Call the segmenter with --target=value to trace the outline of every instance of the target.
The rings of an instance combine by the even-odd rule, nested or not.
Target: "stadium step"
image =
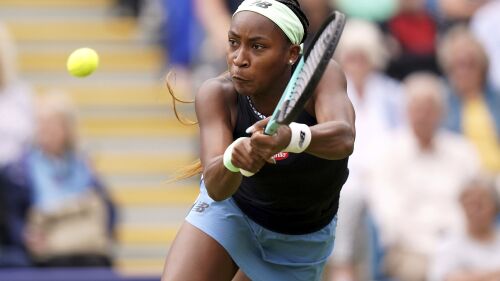
[[[74,85],[60,86],[57,89],[68,93],[76,105],[81,108],[114,107],[122,108],[139,107],[157,107],[162,108],[166,111],[170,110],[171,101],[170,97],[166,91],[165,87],[159,83],[149,83],[151,84],[126,86],[120,85],[113,86],[105,85]],[[53,89],[53,86],[42,86],[37,87],[37,92],[47,92]]]
[[[188,126],[180,124],[178,120],[169,118],[150,116],[97,116],[95,117],[87,117],[80,121],[80,125],[79,125],[83,137],[87,138],[102,137],[137,137],[141,138],[156,137],[181,137],[190,136],[195,137],[198,130],[196,126]]]
[[[142,186],[132,187],[118,187],[112,188],[111,196],[118,205],[123,206],[167,206],[183,205],[185,206],[193,203],[199,192],[199,189],[197,185],[193,184],[192,186],[184,186],[180,188],[166,188],[165,186],[153,187],[146,187]],[[164,184],[167,185],[167,179]]]
[[[115,1],[111,0],[57,0],[0,0],[0,7],[19,8],[19,9],[32,8],[41,8],[46,7],[55,8],[68,7],[76,9],[79,8],[90,8],[107,7],[111,6]]]
[[[116,153],[111,153],[98,153],[94,154],[93,158],[96,169],[104,175],[110,176],[108,175],[125,174],[129,175],[138,174],[144,175],[151,174],[165,174],[163,175],[173,174],[176,170],[180,170],[184,166],[194,161],[195,157],[190,154],[187,155],[183,153],[160,153],[156,152],[146,153],[128,153],[122,152]]]
[[[126,43],[128,41],[137,38],[137,26],[134,20],[130,18],[112,18],[100,20],[92,19],[89,20],[77,18],[68,20],[46,20],[39,22],[32,20],[6,20],[5,23],[16,40],[23,42],[30,42],[35,44],[39,41],[61,42],[68,41],[91,42],[100,42],[98,41],[110,42],[117,41]]]

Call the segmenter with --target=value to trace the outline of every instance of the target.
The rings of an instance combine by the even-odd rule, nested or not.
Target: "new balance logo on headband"
[[[252,5],[267,9],[268,7],[272,6],[272,3],[271,3],[264,1],[261,0],[254,2]]]
[[[233,16],[242,11],[251,11],[259,14],[271,20],[283,31],[292,44],[300,44],[304,36],[304,28],[300,20],[290,7],[284,4],[275,0],[245,0],[240,5],[233,15]]]

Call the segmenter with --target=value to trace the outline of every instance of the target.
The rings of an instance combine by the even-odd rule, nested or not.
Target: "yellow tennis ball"
[[[76,77],[85,77],[93,73],[98,66],[99,62],[99,57],[96,51],[90,48],[79,48],[71,53],[67,61],[67,69],[70,74]]]

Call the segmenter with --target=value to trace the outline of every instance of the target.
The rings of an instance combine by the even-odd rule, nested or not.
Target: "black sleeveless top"
[[[307,153],[296,154],[292,153],[280,153],[275,156],[276,164],[267,164],[257,173],[251,177],[243,177],[240,187],[233,197],[239,208],[250,218],[265,228],[278,232],[288,234],[305,234],[319,230],[328,224],[337,214],[340,191],[348,176],[347,158],[340,160],[328,160],[316,157]],[[233,132],[233,139],[248,135],[245,130],[259,119],[250,106],[246,98],[238,94],[237,102],[238,110],[237,122]],[[311,126],[317,124],[316,119],[304,110],[295,121]]]

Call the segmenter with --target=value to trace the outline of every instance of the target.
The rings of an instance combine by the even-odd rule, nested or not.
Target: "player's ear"
[[[301,49],[300,45],[292,44],[291,44],[289,48],[289,56],[288,63],[292,65],[296,63],[300,55]]]

